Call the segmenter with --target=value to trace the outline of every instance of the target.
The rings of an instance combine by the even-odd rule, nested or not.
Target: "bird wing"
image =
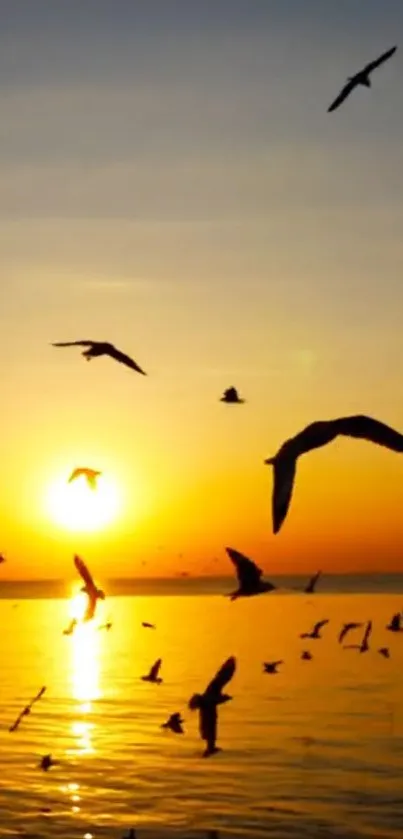
[[[82,559],[78,555],[74,555],[74,563],[76,568],[89,590],[95,591],[95,584],[93,579],[90,573],[88,568]]]
[[[379,66],[390,58],[397,50],[397,45],[388,50],[375,60],[369,63],[364,69],[364,71],[366,74],[371,72]]]
[[[403,435],[388,425],[371,417],[363,415],[355,415],[357,416],[344,417],[334,421],[335,426],[338,434],[358,438],[365,439],[378,445],[383,446],[397,452],[403,452]]]
[[[331,104],[328,109],[328,112],[331,112],[338,108],[349,95],[356,86],[357,84],[356,80],[353,78],[346,83],[336,98]]]
[[[150,670],[149,676],[153,679],[157,678],[162,662],[162,660],[160,657],[153,665]]]
[[[279,458],[279,460],[275,460],[273,464],[274,472],[274,481],[272,495],[272,508],[273,530],[274,534],[278,533],[287,514],[290,505],[296,471],[296,459],[291,459]]]
[[[318,622],[314,625],[314,630],[315,632],[319,632],[322,627],[329,623],[329,619],[325,619]]]
[[[108,353],[112,358],[121,363],[124,364],[130,368],[143,375],[147,375],[143,369],[131,358],[127,355],[123,353],[116,348],[112,345],[108,345],[107,355]]]
[[[209,684],[205,692],[205,696],[209,699],[213,699],[221,694],[222,689],[232,678],[236,669],[236,659],[232,656],[226,660],[215,676]]]
[[[362,643],[365,644],[367,643],[369,638],[372,631],[372,621],[368,621],[366,629],[364,634],[363,641]]]
[[[338,640],[340,644],[341,643],[346,635],[352,630],[358,628],[363,625],[361,624],[363,623],[349,622],[351,623],[344,624],[339,634]]]
[[[78,340],[80,341],[66,342],[54,342],[53,341],[52,346],[58,347],[81,346],[87,347],[94,346],[99,342],[88,340]]]
[[[322,573],[321,571],[318,571],[310,580],[307,585],[305,589],[305,593],[313,593],[315,589],[317,583]]]
[[[217,734],[217,717],[218,717],[216,704],[207,704],[200,707],[199,720],[199,729],[201,738],[206,741],[209,747],[214,747],[216,742]]]
[[[234,564],[236,573],[240,585],[244,590],[253,589],[259,582],[263,572],[253,561],[235,549],[226,546],[226,551],[229,557]]]

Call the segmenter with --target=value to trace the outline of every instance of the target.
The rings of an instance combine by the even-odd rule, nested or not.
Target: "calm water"
[[[403,635],[393,635],[383,630],[392,613],[403,608],[402,594],[318,594],[314,596],[278,594],[232,603],[218,595],[108,597],[100,617],[114,620],[109,634],[87,625],[71,638],[61,634],[69,619],[68,600],[1,600],[0,699],[0,836],[73,839],[85,837],[119,839],[130,826],[138,828],[138,837],[205,836],[207,829],[219,829],[221,837],[279,837],[286,839],[325,837],[403,837]],[[234,653],[239,663],[230,691],[234,699],[220,710],[219,743],[224,751],[209,760],[202,759],[196,716],[185,708],[192,692],[203,689],[223,660]],[[335,639],[341,620],[366,620],[371,616],[374,621],[373,650],[365,655],[341,650]],[[14,734],[7,729],[24,704],[45,684],[49,690]],[[175,710],[184,711],[186,736],[180,737],[160,729],[160,724]],[[331,618],[322,641],[302,642],[297,636],[323,617]],[[162,686],[146,685],[139,678],[159,655],[163,657]],[[285,665],[278,676],[262,675],[262,661],[284,657]],[[49,752],[62,763],[45,773],[36,767],[41,756]],[[313,662],[302,662],[298,655],[303,646],[313,651]],[[389,643],[392,659],[384,660],[375,649]],[[157,623],[156,631],[141,629],[142,619]]]

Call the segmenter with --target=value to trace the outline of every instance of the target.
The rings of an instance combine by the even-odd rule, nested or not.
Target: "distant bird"
[[[351,645],[345,645],[344,649],[357,649],[361,653],[366,653],[369,649],[369,645],[368,641],[372,631],[372,621],[368,621],[366,627],[363,638],[361,644]]]
[[[225,549],[229,557],[234,565],[239,585],[238,589],[228,595],[232,601],[240,597],[251,596],[275,590],[276,586],[269,582],[265,582],[261,580],[263,572],[253,561],[238,551],[230,547],[226,547]]]
[[[310,651],[302,651],[301,655],[301,659],[309,661],[313,659],[313,657]]]
[[[113,359],[125,365],[143,375],[147,375],[132,358],[118,350],[113,344],[105,342],[101,342],[89,340],[79,340],[81,341],[65,342],[57,342],[52,344],[52,346],[59,347],[81,346],[88,347],[82,354],[86,359],[88,361],[96,357],[104,355],[108,355]]]
[[[304,590],[304,593],[311,594],[315,592],[318,581],[322,574],[322,572],[318,571],[309,581],[307,585]]]
[[[403,622],[402,617],[400,613],[395,613],[391,619],[389,624],[386,627],[387,630],[393,632],[403,632]]]
[[[237,389],[234,387],[230,387],[224,391],[223,395],[220,399],[220,401],[229,404],[242,404],[246,401],[239,396]]]
[[[350,623],[344,623],[338,637],[338,643],[342,643],[345,637],[348,633],[354,629],[362,627],[363,623],[352,622],[348,622]]]
[[[90,488],[94,490],[97,488],[97,479],[102,473],[99,471],[84,467],[78,467],[73,470],[69,478],[68,482],[70,483],[80,477],[85,477]]]
[[[273,674],[277,674],[278,672],[278,667],[285,662],[282,661],[284,660],[276,660],[278,661],[270,662],[264,662],[263,665],[263,671],[264,673]]]
[[[378,653],[382,655],[382,656],[386,658],[390,658],[390,652],[389,648],[385,647],[383,647],[378,649]]]
[[[47,771],[53,766],[57,765],[60,762],[53,759],[51,754],[48,754],[43,757],[42,758],[39,764],[39,766],[42,770]]]
[[[109,621],[99,626],[98,627],[99,630],[103,630],[104,628],[107,632],[108,631],[112,628],[112,624],[113,625],[111,621]]]
[[[366,65],[362,70],[357,73],[352,77],[349,77],[347,82],[337,97],[328,108],[328,112],[331,112],[338,108],[357,86],[371,87],[370,73],[391,57],[395,52],[398,46],[394,46],[375,60]]]
[[[183,726],[184,722],[182,718],[180,713],[176,712],[176,713],[171,714],[167,721],[168,722],[163,723],[161,727],[165,729],[169,729],[173,732],[177,734],[183,734],[184,732]]]
[[[300,634],[301,639],[307,638],[312,639],[321,639],[322,637],[320,631],[325,625],[329,623],[329,619],[324,619],[314,624],[312,631]]]
[[[83,620],[86,622],[92,619],[94,616],[98,599],[105,600],[105,595],[103,591],[97,588],[87,566],[79,556],[75,555],[74,560],[75,567],[86,585],[80,589],[88,595],[88,605]]]
[[[207,746],[203,754],[204,757],[208,757],[221,750],[216,746],[217,734],[217,723],[218,719],[217,706],[232,699],[232,697],[221,692],[223,688],[232,678],[236,669],[236,660],[233,656],[227,659],[208,686],[203,694],[194,694],[188,703],[190,710],[199,710],[199,727],[201,739],[205,741]]]
[[[44,694],[46,690],[46,685],[40,689],[40,690],[36,696],[28,703],[19,715],[13,724],[9,727],[9,732],[13,732],[17,730],[22,720],[25,716],[29,715],[34,704],[40,700]]]
[[[149,673],[146,675],[141,677],[142,680],[158,684],[162,683],[163,679],[158,676],[162,663],[162,659],[158,659],[153,665],[150,669]]]
[[[72,635],[76,627],[78,622],[76,618],[73,618],[67,628],[63,630],[63,634],[67,636],[68,636]]]
[[[142,627],[147,628],[154,629],[156,628],[154,624],[150,623],[144,621],[143,623],[142,621]]]
[[[334,420],[314,422],[294,437],[287,440],[281,447],[275,456],[263,462],[274,466],[274,483],[272,501],[273,533],[278,533],[284,521],[290,505],[296,471],[297,459],[302,455],[314,449],[326,445],[340,435],[364,439],[397,452],[403,452],[403,435],[387,425],[372,418],[362,415],[338,418]]]
[[[6,563],[6,556],[5,558],[4,554],[0,553],[0,564],[4,563],[5,561]]]

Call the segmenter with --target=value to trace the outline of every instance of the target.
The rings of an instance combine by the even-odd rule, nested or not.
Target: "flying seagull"
[[[275,456],[264,460],[265,464],[271,464],[274,468],[274,483],[272,501],[273,533],[278,533],[285,519],[290,505],[296,471],[297,459],[302,455],[314,449],[326,445],[340,435],[363,439],[397,452],[403,452],[403,435],[387,425],[373,418],[362,415],[355,415],[327,421],[314,422],[294,437],[287,440],[281,447]]]
[[[220,401],[229,404],[242,404],[246,401],[239,396],[237,389],[234,387],[230,387],[224,391],[223,395],[220,399]]]
[[[285,662],[282,661],[284,660],[276,660],[278,661],[268,662],[264,662],[263,665],[263,672],[266,673],[273,674],[277,674],[278,672],[278,667]]]
[[[236,550],[230,547],[226,547],[226,551],[233,564],[234,564],[239,586],[237,590],[228,595],[232,601],[243,596],[251,596],[274,590],[276,586],[269,582],[265,582],[261,580],[263,572],[252,560]]]
[[[313,657],[310,651],[302,651],[301,655],[301,659],[304,660],[309,661],[313,659]]]
[[[69,478],[68,482],[70,483],[80,477],[85,477],[90,488],[95,490],[97,486],[97,479],[102,473],[99,471],[84,467],[78,467],[73,470]]]
[[[318,581],[322,574],[322,571],[318,571],[309,581],[307,585],[304,590],[304,593],[311,594],[315,592]]]
[[[309,632],[300,634],[301,639],[307,638],[312,639],[321,639],[322,637],[320,631],[325,625],[329,623],[329,619],[324,619],[314,624],[313,629]]]
[[[233,656],[227,659],[208,686],[203,694],[194,694],[189,701],[189,706],[190,710],[199,710],[199,727],[201,739],[205,741],[207,745],[202,757],[208,757],[221,750],[216,746],[217,732],[217,723],[218,719],[217,706],[232,699],[232,697],[222,692],[223,687],[231,680],[235,672],[236,666],[236,660]]]
[[[146,681],[158,684],[162,683],[163,679],[158,676],[162,662],[162,659],[158,659],[152,666],[148,674],[141,677],[143,681]]]
[[[105,342],[101,342],[89,340],[79,340],[81,341],[65,342],[57,342],[52,344],[52,346],[59,347],[82,346],[88,348],[81,354],[86,358],[87,362],[96,357],[104,355],[108,355],[113,359],[125,365],[143,375],[147,375],[132,358],[118,350],[113,344]]]
[[[395,613],[392,617],[389,624],[386,627],[387,630],[393,632],[403,632],[403,624],[402,617],[400,613]]]
[[[369,649],[369,645],[368,641],[372,630],[372,621],[368,621],[366,627],[363,638],[361,644],[351,645],[345,645],[344,649],[358,649],[360,653],[366,653]]]
[[[76,618],[73,618],[67,628],[63,630],[63,634],[67,636],[68,636],[72,635],[76,627],[78,622]]]
[[[382,655],[385,658],[390,658],[390,653],[389,648],[385,647],[383,647],[378,649],[378,653]]]
[[[105,595],[103,591],[97,588],[87,566],[79,556],[75,555],[74,558],[74,563],[77,570],[85,583],[81,590],[87,594],[88,598],[88,605],[84,617],[84,622],[91,620],[94,616],[98,599],[105,600]]]
[[[173,732],[177,734],[183,734],[184,732],[183,725],[184,721],[182,718],[180,713],[176,712],[176,713],[171,714],[167,721],[160,726],[165,729],[169,729]]]
[[[25,716],[29,715],[34,704],[40,700],[44,694],[46,690],[46,686],[43,686],[37,694],[25,707],[19,715],[13,724],[9,727],[9,732],[13,732],[17,730],[22,720]]]
[[[103,630],[104,628],[107,632],[108,631],[112,628],[112,623],[113,622],[109,621],[104,624],[98,626],[98,630]]]
[[[331,112],[338,108],[357,86],[371,87],[370,74],[378,67],[390,58],[395,52],[398,46],[394,46],[386,52],[381,55],[378,59],[369,63],[360,71],[353,76],[348,78],[347,82],[337,97],[328,108],[328,112]]]
[[[363,623],[353,622],[347,622],[349,623],[344,623],[338,637],[338,643],[342,643],[346,635],[351,631],[357,628],[358,628],[362,627]]]
[[[40,768],[44,771],[48,771],[51,767],[56,765],[60,762],[53,759],[51,754],[46,754],[48,755],[43,756],[39,764],[39,768]]]
[[[156,628],[154,624],[144,621],[142,623],[142,627],[147,628],[154,629]]]

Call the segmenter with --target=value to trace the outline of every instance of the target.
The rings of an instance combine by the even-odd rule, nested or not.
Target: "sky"
[[[230,572],[224,549],[228,544],[254,557],[267,572],[403,570],[402,459],[365,442],[341,440],[300,460],[291,512],[277,537],[271,531],[271,469],[262,464],[289,437],[314,420],[365,412],[402,429],[403,342],[402,337],[403,116],[401,51],[372,76],[372,90],[358,89],[336,113],[326,111],[347,77],[403,39],[402,0],[367,0],[363,16],[361,0],[150,0],[69,0],[0,0],[0,377],[2,382],[0,545],[9,562],[1,567],[4,579],[71,576],[72,552],[82,553],[101,576],[171,575],[183,570],[193,574]],[[80,534],[58,524],[48,506],[55,482],[65,481],[75,466],[99,468],[120,495],[117,519],[106,528]],[[141,377],[105,358],[85,363],[78,348],[54,349],[50,342],[88,339],[112,341],[136,359],[149,375]],[[247,401],[240,407],[218,402],[224,389],[235,384]]]

